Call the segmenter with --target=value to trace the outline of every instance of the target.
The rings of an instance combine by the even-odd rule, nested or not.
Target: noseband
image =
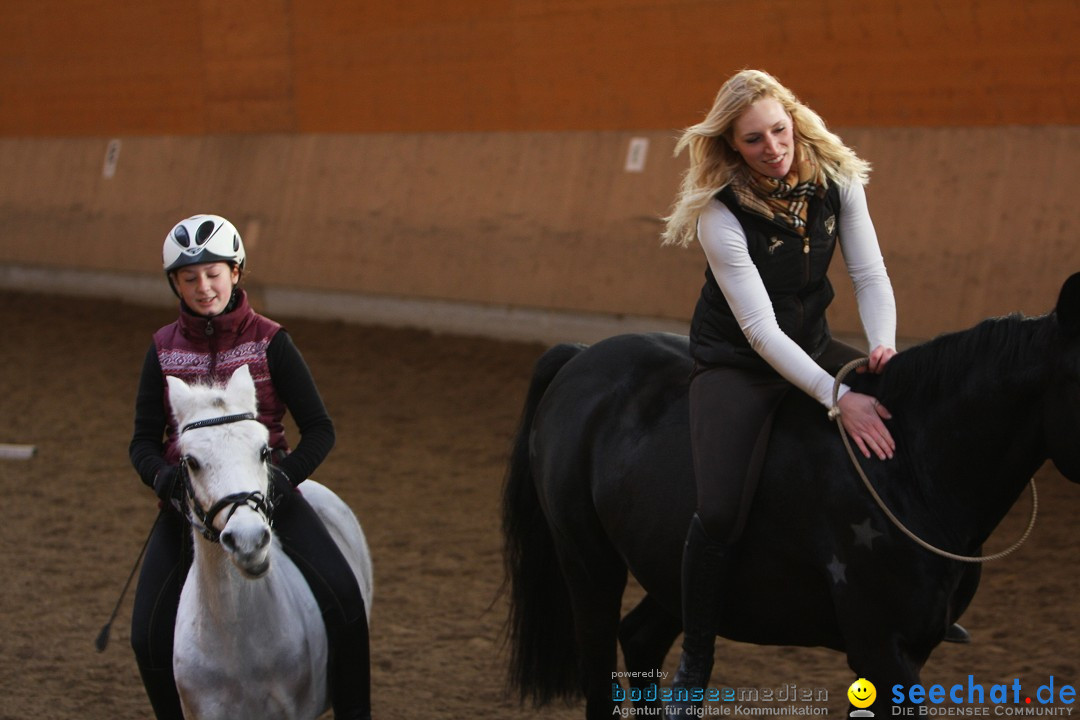
[[[183,486],[189,500],[185,505],[188,519],[204,538],[214,543],[219,542],[221,533],[214,528],[213,521],[224,509],[229,508],[225,520],[226,524],[240,506],[250,507],[269,523],[273,510],[273,502],[259,490],[231,494],[215,502],[209,510],[205,510],[198,501],[190,478],[189,467],[190,458],[185,455],[180,462],[181,475]],[[192,429],[221,425],[256,419],[253,413],[242,413],[197,421],[187,424],[181,429],[180,434]],[[264,458],[269,457],[269,448],[264,448]]]

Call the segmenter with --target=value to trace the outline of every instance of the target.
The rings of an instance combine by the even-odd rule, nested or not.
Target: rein
[[[1038,507],[1038,497],[1033,477],[1029,483],[1031,489],[1032,507],[1029,522],[1021,537],[1011,546],[1000,552],[985,556],[967,556],[955,554],[938,548],[923,540],[906,527],[888,508],[875,490],[860,464],[841,419],[838,403],[839,388],[844,377],[856,368],[868,364],[868,358],[860,358],[847,363],[837,375],[833,387],[832,400],[833,406],[829,411],[829,418],[836,421],[841,437],[853,464],[869,492],[879,507],[896,527],[917,544],[927,550],[942,557],[960,562],[973,563],[981,563],[1003,558],[1017,550],[1028,538],[1035,525]]]
[[[185,491],[191,503],[184,504],[188,511],[188,519],[204,538],[213,543],[219,543],[221,533],[214,528],[213,521],[225,509],[230,508],[224,520],[226,524],[240,507],[246,506],[258,513],[268,522],[273,511],[273,502],[259,490],[231,494],[214,503],[209,510],[205,510],[197,499],[190,477],[189,467],[190,459],[187,455],[180,460],[181,474]],[[253,413],[242,413],[197,421],[184,425],[179,434],[193,429],[215,426],[256,419]]]

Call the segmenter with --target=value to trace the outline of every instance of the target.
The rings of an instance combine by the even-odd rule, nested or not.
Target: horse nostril
[[[237,552],[236,544],[234,536],[230,530],[225,532],[220,535],[220,541],[223,547],[225,547],[228,552]]]
[[[263,528],[257,547],[261,549],[265,548],[269,544],[271,540],[271,535],[269,529]]]

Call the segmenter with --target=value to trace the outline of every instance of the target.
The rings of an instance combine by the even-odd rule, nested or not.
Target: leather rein
[[[832,400],[833,405],[828,416],[836,421],[841,437],[853,464],[867,489],[879,507],[895,526],[922,548],[942,557],[961,562],[972,563],[981,563],[1000,559],[1014,552],[1027,540],[1035,525],[1038,508],[1038,498],[1034,478],[1030,480],[1032,507],[1029,522],[1021,537],[1011,546],[1000,552],[984,556],[968,556],[955,554],[938,548],[917,536],[900,521],[889,509],[874,488],[860,464],[841,419],[838,403],[838,395],[843,378],[855,368],[868,364],[868,358],[860,358],[847,363],[837,374],[833,387]]]

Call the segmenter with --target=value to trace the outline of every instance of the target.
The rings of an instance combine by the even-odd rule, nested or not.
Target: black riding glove
[[[276,506],[285,498],[296,490],[286,472],[278,466],[271,463],[268,467],[269,480],[268,485],[269,497],[272,504]]]
[[[179,511],[182,506],[182,484],[180,480],[181,467],[174,465],[164,465],[155,475],[153,483],[153,489],[156,495],[164,504],[171,505]]]
[[[177,491],[179,483],[179,467],[175,465],[164,465],[155,475],[153,481],[153,489],[157,497],[164,502],[169,502]]]

